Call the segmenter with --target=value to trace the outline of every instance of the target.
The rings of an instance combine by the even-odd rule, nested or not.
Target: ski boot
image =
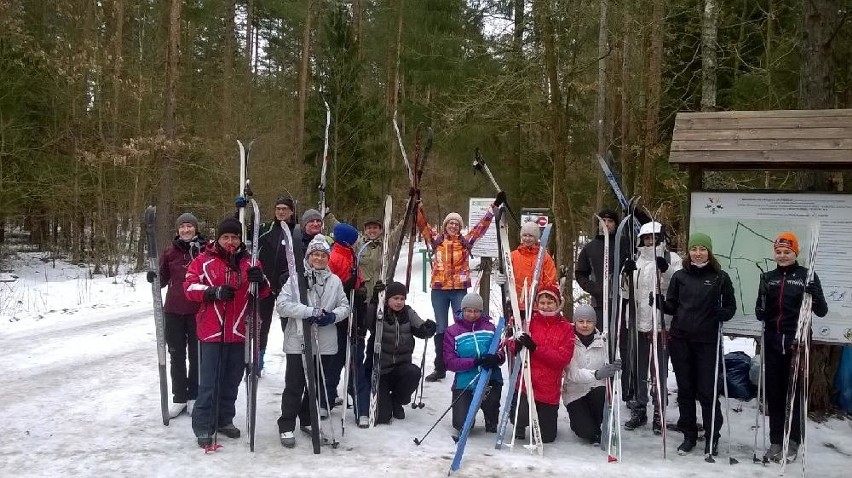
[[[765,455],[765,458],[770,461],[778,463],[780,462],[783,451],[782,444],[771,444]]]
[[[280,433],[280,442],[283,447],[288,448],[295,448],[296,442],[294,432],[290,431],[286,432]]]
[[[678,455],[684,456],[688,454],[696,447],[697,441],[696,437],[689,436],[685,436],[683,442],[679,445],[677,449]]]
[[[231,423],[223,426],[219,427],[217,431],[225,436],[229,438],[235,439],[240,437],[240,430]]]
[[[639,427],[643,426],[647,424],[647,415],[646,410],[637,408],[631,411],[631,418],[624,424],[624,428],[631,431]]]

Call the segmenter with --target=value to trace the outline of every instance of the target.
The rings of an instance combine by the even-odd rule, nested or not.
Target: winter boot
[[[213,437],[208,434],[202,434],[204,435],[197,436],[197,442],[200,448],[206,448],[212,445],[213,443]]]
[[[369,428],[369,417],[367,416],[359,416],[357,422],[357,426],[360,428],[364,429]]]
[[[181,414],[185,411],[187,407],[187,403],[174,403],[169,405],[168,412],[170,418],[175,418]]]
[[[444,333],[434,335],[434,343],[436,355],[434,362],[434,371],[425,377],[425,380],[429,382],[436,382],[446,377],[446,369],[443,358],[443,345]]]
[[[294,432],[290,431],[286,432],[280,433],[280,442],[283,447],[288,448],[295,448],[296,442]]]
[[[395,402],[393,404],[393,418],[403,420],[401,419],[405,419],[405,413],[403,405],[402,405]]]
[[[790,440],[788,447],[788,451],[786,457],[787,463],[790,463],[796,460],[798,454],[799,444],[800,443]]]
[[[696,437],[690,436],[685,436],[683,442],[678,446],[677,450],[678,454],[682,456],[690,453],[695,447],[697,443]]]
[[[783,452],[782,444],[771,444],[769,449],[767,451],[765,456],[769,461],[776,462],[780,462],[781,457]]]
[[[647,413],[645,409],[641,408],[636,408],[631,411],[631,418],[624,424],[624,428],[628,430],[633,430],[639,427],[647,424]]]
[[[223,426],[219,427],[217,431],[222,434],[229,438],[235,439],[240,437],[240,430],[231,423]]]
[[[716,435],[712,441],[712,456],[718,456],[718,444],[720,435]],[[705,443],[704,452],[705,456],[711,455],[711,441],[709,437],[705,435]]]

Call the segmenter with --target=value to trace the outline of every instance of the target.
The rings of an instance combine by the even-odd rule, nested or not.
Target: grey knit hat
[[[531,222],[527,221],[521,226],[520,233],[521,236],[528,234],[534,237],[537,241],[540,240],[541,230],[539,226],[535,222]]]
[[[464,296],[461,302],[461,309],[469,308],[481,311],[483,310],[483,300],[479,294],[473,293],[469,293]]]
[[[322,221],[324,219],[318,210],[314,209],[308,209],[303,213],[302,218],[301,224],[304,225],[313,220],[318,220]]]
[[[580,319],[580,318],[593,320],[595,321],[597,320],[597,316],[594,308],[587,304],[579,304],[574,310],[574,315],[573,313],[574,320]]]
[[[175,228],[179,229],[180,225],[185,223],[189,223],[193,225],[198,233],[198,221],[196,217],[191,213],[187,212],[178,216],[175,223]]]

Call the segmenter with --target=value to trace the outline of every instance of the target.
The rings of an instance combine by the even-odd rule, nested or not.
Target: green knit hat
[[[690,235],[688,242],[688,248],[690,249],[695,246],[702,246],[712,253],[712,239],[706,234],[697,232]]]

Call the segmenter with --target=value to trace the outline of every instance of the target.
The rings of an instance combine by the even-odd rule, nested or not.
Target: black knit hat
[[[407,288],[404,284],[394,281],[387,285],[385,292],[386,292],[386,297],[388,298],[399,295],[406,296],[408,292]]]
[[[242,237],[242,224],[236,219],[232,217],[227,217],[218,225],[216,235],[217,239],[223,235],[227,233],[231,233],[236,235]]]
[[[294,202],[292,198],[288,196],[279,196],[276,200],[275,206],[281,205],[285,205],[287,206],[292,210],[290,211],[295,211],[295,206]]]
[[[599,211],[598,216],[603,219],[606,218],[610,219],[617,223],[619,222],[619,214],[611,209],[601,209],[603,210]]]

